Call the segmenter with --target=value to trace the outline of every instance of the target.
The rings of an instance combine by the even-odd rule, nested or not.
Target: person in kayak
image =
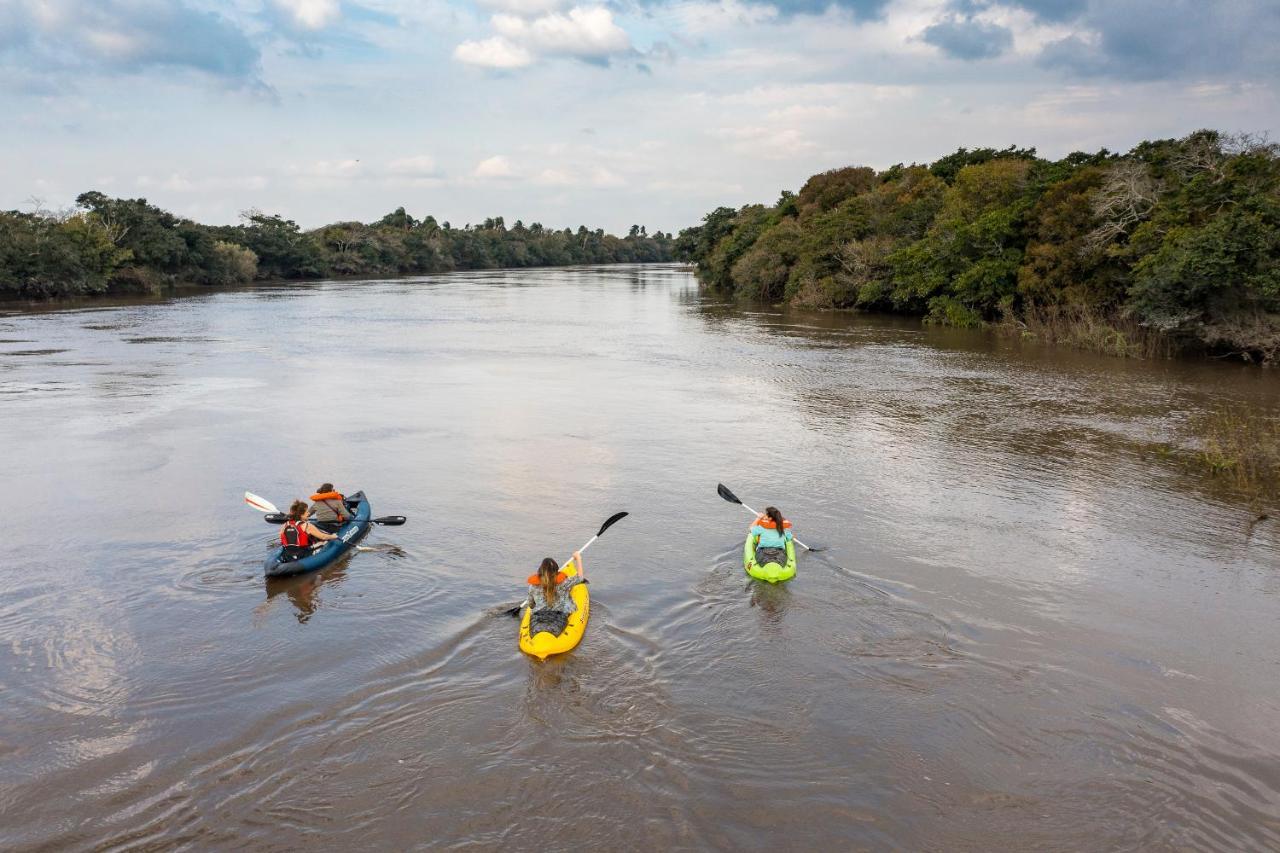
[[[529,636],[545,631],[558,636],[566,629],[569,615],[578,610],[570,592],[578,583],[585,583],[581,553],[575,552],[571,561],[577,568],[577,574],[569,576],[562,572],[556,560],[549,557],[543,559],[536,573],[527,579],[530,586],[529,594],[525,604],[531,611]]]
[[[280,541],[284,549],[283,556],[286,562],[301,559],[311,554],[316,544],[332,540],[338,537],[330,533],[323,531],[306,519],[308,508],[307,502],[296,499],[290,507],[285,523],[281,526]]]
[[[771,506],[766,508],[763,514],[756,519],[751,528],[750,533],[755,539],[755,562],[762,566],[770,562],[785,565],[787,561],[786,544],[793,539],[791,522],[787,521],[776,507]]]
[[[343,524],[351,519],[351,511],[346,505],[344,496],[336,491],[332,483],[323,483],[311,497],[312,503],[309,510],[310,520],[324,531],[334,532]]]

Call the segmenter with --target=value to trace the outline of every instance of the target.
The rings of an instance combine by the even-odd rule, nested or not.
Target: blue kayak
[[[358,492],[346,498],[346,503],[352,512],[352,519],[335,531],[336,539],[322,543],[303,559],[283,560],[284,547],[277,548],[264,564],[264,574],[268,577],[277,577],[300,574],[319,570],[331,564],[354,547],[368,532],[370,527],[371,507],[363,492]]]

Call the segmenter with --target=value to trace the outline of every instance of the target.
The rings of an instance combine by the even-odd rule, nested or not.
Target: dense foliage
[[[864,167],[841,168],[811,177],[797,195],[786,191],[775,205],[717,209],[676,239],[676,257],[696,263],[702,279],[713,288],[743,296],[819,307],[852,308],[918,314],[933,322],[964,326],[996,321],[1069,339],[1087,329],[1098,345],[1126,352],[1126,335],[1143,334],[1176,348],[1192,347],[1269,362],[1280,356],[1280,147],[1255,138],[1202,130],[1183,139],[1142,143],[1126,155],[1076,153],[1056,162],[1040,159],[1033,149],[962,149],[929,165],[896,166],[879,173]]]
[[[459,229],[429,217],[419,221],[400,208],[375,223],[343,222],[308,231],[281,217],[250,211],[237,226],[205,226],[173,215],[140,199],[116,199],[93,191],[79,196],[75,210],[58,214],[47,212],[0,212],[0,297],[55,297],[158,288],[176,284],[235,285],[258,279],[294,279],[330,276],[429,273],[465,269],[671,261],[673,237],[636,225],[622,238],[585,228],[556,230],[517,222],[509,229],[501,217]]]

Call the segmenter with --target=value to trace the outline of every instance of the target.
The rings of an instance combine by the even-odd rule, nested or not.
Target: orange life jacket
[[[753,524],[771,530],[777,529],[775,524],[768,516],[760,515]],[[788,520],[784,519],[783,525],[784,529],[792,529],[792,523]]]
[[[532,586],[541,586],[541,581],[540,576],[536,573],[528,577],[527,582]],[[568,579],[568,576],[563,571],[556,573],[555,582],[558,585]]]
[[[344,496],[340,493],[334,491],[314,494],[310,498],[313,502],[318,501],[336,500],[341,501],[345,500]]]

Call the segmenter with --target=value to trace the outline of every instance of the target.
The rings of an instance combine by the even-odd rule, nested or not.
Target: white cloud
[[[625,186],[627,181],[611,170],[603,166],[595,166],[585,170],[563,167],[550,167],[542,169],[533,179],[533,183],[543,186],[556,187],[574,187],[615,188]]]
[[[301,28],[309,30],[318,30],[322,29],[337,19],[341,14],[340,0],[275,0],[275,4],[289,15],[295,24]]]
[[[501,0],[507,12],[495,14],[490,21],[497,35],[487,39],[466,41],[455,47],[453,56],[463,63],[500,69],[511,69],[531,65],[537,58],[561,56],[596,62],[605,62],[611,57],[632,52],[631,38],[615,21],[612,12],[603,6],[575,6],[566,12],[550,11],[532,16],[518,6],[525,4],[528,9],[536,9],[544,0]]]
[[[473,174],[477,177],[484,178],[501,178],[514,176],[515,172],[508,158],[502,155],[496,155],[482,161],[476,166]]]
[[[591,179],[592,186],[599,188],[612,188],[624,186],[626,182],[623,178],[606,168],[597,166],[592,170]]]
[[[478,4],[485,7],[527,17],[531,17],[559,10],[570,4],[567,0],[477,0]]]
[[[477,41],[465,41],[457,45],[453,53],[455,59],[467,64],[498,69],[513,69],[527,66],[533,63],[534,57],[530,51],[501,37],[493,37]]]
[[[266,177],[258,175],[230,176],[214,176],[191,178],[186,173],[173,172],[167,177],[159,179],[146,175],[139,176],[135,182],[136,186],[146,191],[157,190],[176,193],[191,193],[220,192],[229,190],[252,191],[260,191],[267,188],[269,183]]]
[[[390,175],[411,178],[428,178],[437,177],[439,173],[435,159],[429,155],[419,155],[395,160],[390,163],[387,170]]]
[[[601,59],[631,50],[630,37],[614,21],[612,12],[602,6],[589,7],[575,7],[565,13],[552,13],[530,20],[513,15],[503,14],[495,15],[492,20],[495,30],[513,43],[523,44],[542,55],[561,55],[591,59]]]
[[[735,153],[746,157],[781,160],[786,160],[815,150],[818,146],[796,129],[769,125],[726,128],[715,134],[728,142],[731,150]]]

